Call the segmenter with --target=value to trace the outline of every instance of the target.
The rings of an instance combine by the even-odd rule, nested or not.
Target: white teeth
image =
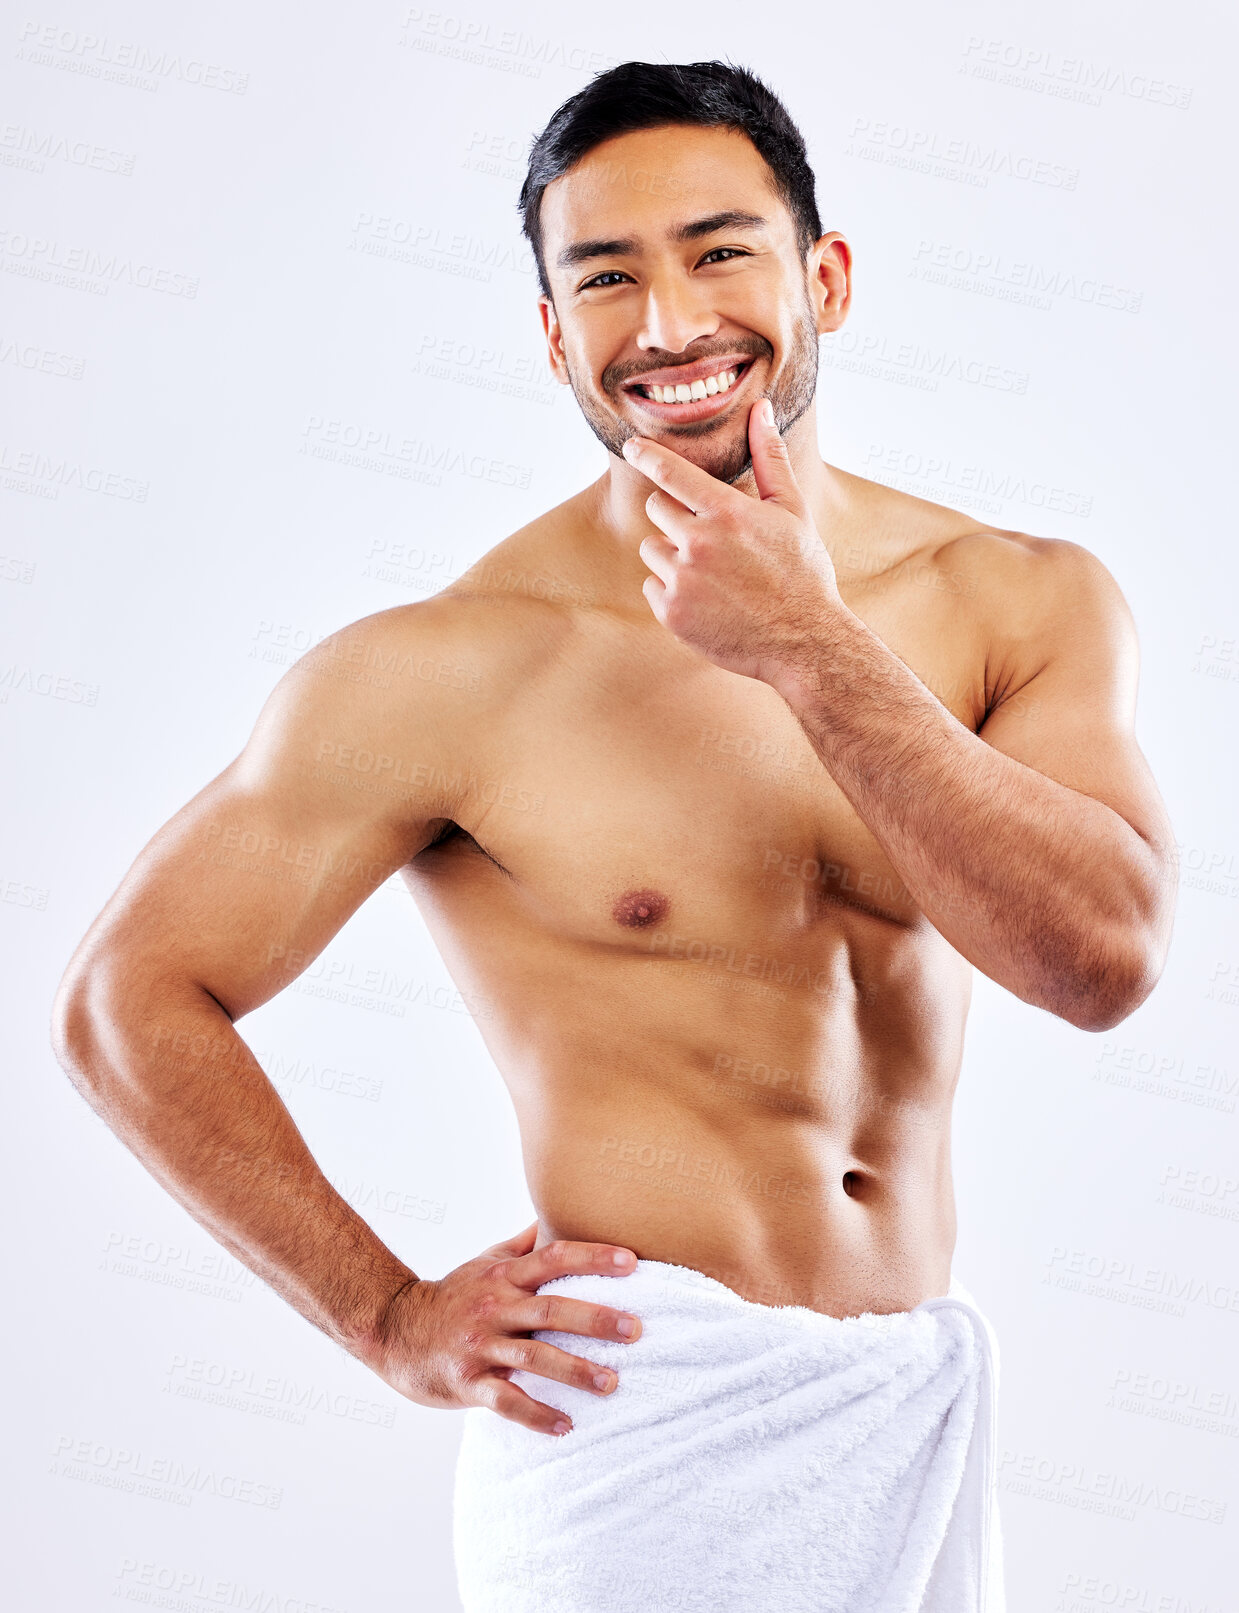
[[[665,404],[672,404],[693,401],[728,391],[737,379],[737,370],[728,371],[686,384],[664,386],[657,383],[649,383],[645,389],[653,401]]]

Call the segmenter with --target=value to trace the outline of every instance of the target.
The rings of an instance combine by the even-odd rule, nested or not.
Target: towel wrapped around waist
[[[454,1549],[465,1613],[714,1613],[758,1609],[779,1613],[1005,1613],[993,1453],[998,1350],[991,1329],[961,1284],[909,1311],[838,1319],[803,1307],[757,1304],[695,1269],[642,1258],[627,1276],[576,1275],[552,1280],[539,1289],[623,1309],[641,1317],[642,1333],[632,1345],[545,1330],[533,1335],[617,1371],[618,1388],[604,1397],[519,1370],[512,1380],[536,1398],[570,1415],[574,1428],[562,1438],[535,1433],[482,1408],[468,1409],[455,1477]]]

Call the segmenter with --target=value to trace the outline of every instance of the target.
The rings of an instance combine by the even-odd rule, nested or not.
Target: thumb
[[[772,405],[768,398],[761,398],[750,411],[748,431],[751,459],[759,496],[763,499],[772,499],[791,508],[797,508],[802,501],[786,444],[775,425]]]
[[[536,1241],[540,1221],[536,1220],[532,1224],[511,1238],[503,1241],[493,1247],[512,1251],[515,1255],[519,1255],[531,1252]]]

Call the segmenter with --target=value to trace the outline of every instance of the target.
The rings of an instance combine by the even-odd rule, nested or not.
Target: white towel
[[[993,1452],[998,1353],[991,1329],[961,1284],[907,1312],[837,1319],[803,1307],[759,1305],[693,1268],[642,1258],[630,1275],[556,1278],[539,1289],[631,1311],[642,1319],[643,1333],[632,1345],[549,1331],[534,1336],[618,1371],[618,1387],[605,1398],[519,1370],[512,1380],[541,1401],[569,1414],[574,1429],[562,1438],[535,1433],[479,1407],[466,1410],[455,1484],[454,1544],[460,1593],[466,1613],[884,1613],[1004,1613]]]

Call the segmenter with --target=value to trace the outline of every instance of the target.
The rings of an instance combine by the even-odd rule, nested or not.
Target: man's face
[[[640,434],[665,443],[718,479],[733,483],[751,466],[746,427],[750,408],[763,395],[771,399],[779,431],[786,432],[811,404],[816,386],[819,329],[834,328],[835,319],[821,320],[789,211],[773,190],[768,168],[748,138],[732,129],[671,125],[618,136],[597,147],[544,192],[541,207],[544,257],[553,298],[540,300],[555,369],[570,383],[588,424],[605,447],[618,456],[625,439]]]

